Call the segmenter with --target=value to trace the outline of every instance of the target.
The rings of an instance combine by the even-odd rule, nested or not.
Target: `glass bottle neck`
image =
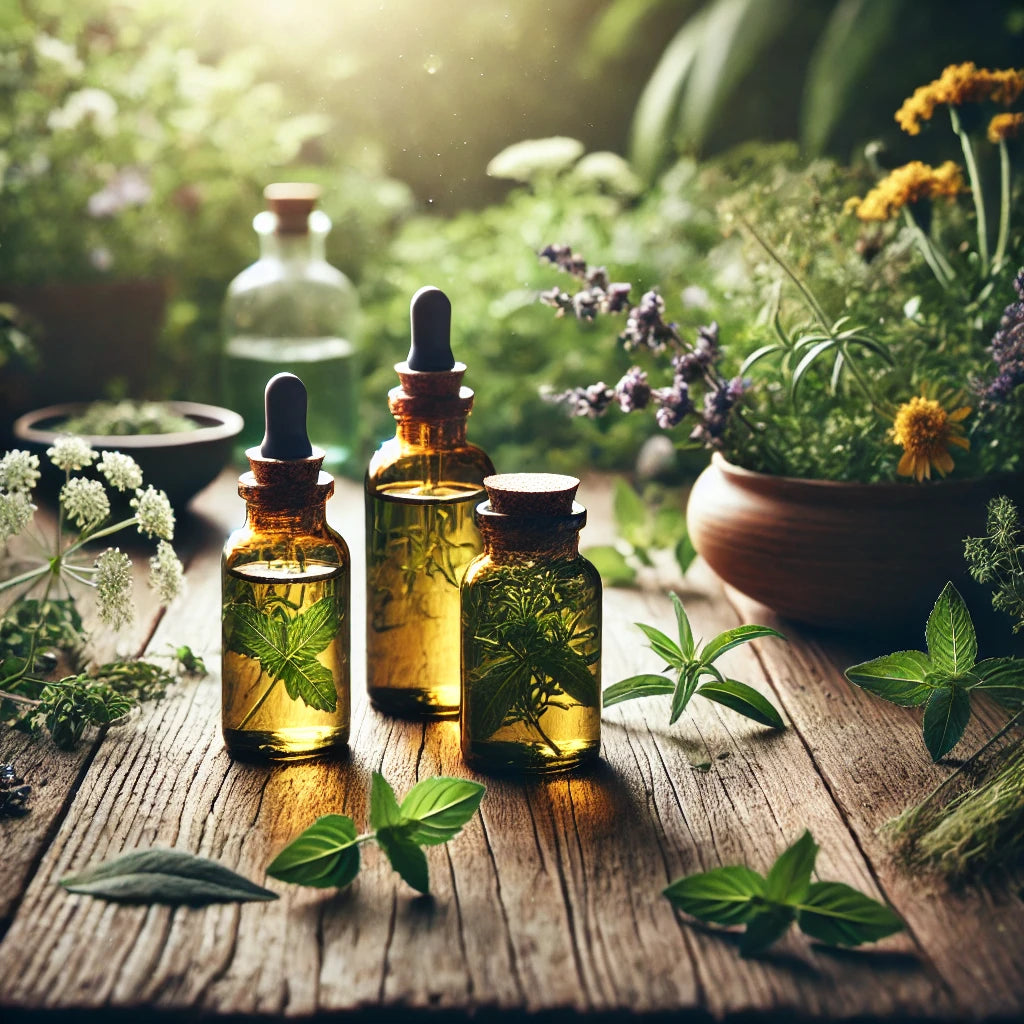
[[[464,446],[466,442],[466,418],[461,418],[431,421],[415,417],[401,417],[396,420],[396,437],[403,446],[420,449],[448,449]]]
[[[541,533],[535,530],[519,530],[506,527],[500,531],[487,528],[485,524],[478,524],[481,528],[483,554],[499,562],[517,561],[546,562],[576,559],[579,555],[579,533],[574,533],[568,536],[563,533],[554,535]]]
[[[321,261],[325,259],[325,243],[326,233],[281,234],[271,231],[258,231],[261,259],[277,259],[284,262],[303,261]]]
[[[326,502],[315,503],[303,508],[275,508],[257,501],[249,500],[246,507],[246,523],[252,532],[314,535],[326,530]]]

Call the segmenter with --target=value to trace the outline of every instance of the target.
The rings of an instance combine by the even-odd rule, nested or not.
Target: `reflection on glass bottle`
[[[419,290],[412,303],[413,343],[408,360],[396,367],[402,385],[389,392],[389,404],[397,421],[395,437],[385,442],[371,460],[366,479],[367,618],[367,682],[370,699],[380,710],[406,716],[451,716],[458,713],[460,689],[459,666],[459,587],[465,568],[480,550],[480,538],[471,511],[483,495],[482,480],[494,470],[486,454],[466,442],[466,422],[474,393],[460,384],[466,365],[454,361],[449,348],[450,303],[440,290],[428,288]]]
[[[305,413],[304,390],[298,378],[282,373],[267,385],[267,436],[262,446],[248,450],[251,471],[239,478],[239,493],[246,500],[247,522],[228,539],[223,556],[222,728],[226,745],[231,754],[287,760],[308,757],[348,744],[350,707],[349,651],[350,609],[350,559],[346,542],[326,523],[326,503],[334,488],[333,478],[320,470],[324,454],[289,426]]]
[[[266,380],[279,370],[295,373],[305,381],[309,397],[308,427],[311,439],[325,450],[325,465],[336,470],[353,470],[358,444],[358,367],[354,340],[358,315],[358,297],[349,279],[324,259],[324,243],[331,226],[328,216],[314,208],[321,192],[317,186],[298,183],[276,183],[264,189],[269,208],[252,221],[260,242],[260,258],[230,282],[224,309],[225,350],[222,371],[224,404],[240,413],[246,421],[236,452],[240,459],[246,448],[259,443],[263,417],[260,397]]]
[[[600,747],[600,697],[601,583],[597,569],[578,552],[578,534],[586,519],[585,509],[573,501],[578,479],[550,474],[509,474],[485,479],[489,501],[479,504],[475,515],[483,537],[483,553],[468,566],[462,585],[462,752],[467,763],[479,770],[548,772],[572,768],[598,756]]]

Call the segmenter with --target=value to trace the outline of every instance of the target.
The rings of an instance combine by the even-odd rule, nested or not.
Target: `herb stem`
[[[269,697],[281,679],[276,677],[269,685],[262,695],[235,728],[240,731],[244,729],[246,726],[257,713]]]
[[[999,143],[1000,161],[1000,215],[996,250],[993,259],[993,270],[997,272],[1001,267],[1006,254],[1006,249],[1009,237],[1011,205],[1011,167],[1007,143],[1005,139],[1000,139]]]
[[[968,173],[977,221],[978,246],[982,275],[987,276],[990,269],[987,230],[987,222],[983,194],[973,146],[969,137],[962,126],[956,107],[951,104],[949,109],[952,126],[960,141]]]

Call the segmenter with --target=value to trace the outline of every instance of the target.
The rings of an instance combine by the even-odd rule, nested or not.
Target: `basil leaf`
[[[871,693],[899,706],[910,707],[925,704],[936,685],[928,680],[932,666],[931,659],[924,652],[909,650],[896,652],[846,669],[845,674],[850,681]]]
[[[688,660],[694,653],[695,644],[691,626],[680,598],[672,591],[670,597],[674,607],[679,637],[680,648]]]
[[[699,680],[699,664],[691,663],[681,672],[674,689],[671,705],[670,725],[675,723],[684,711],[695,691]]]
[[[699,695],[728,707],[736,712],[761,724],[778,729],[784,729],[785,725],[778,711],[765,697],[752,687],[734,679],[728,679],[723,682],[716,680],[704,684],[696,691]]]
[[[216,862],[179,849],[153,848],[134,851],[104,863],[93,865],[60,880],[60,884],[69,891],[120,902],[200,905],[219,902],[267,901],[277,899],[276,894],[255,884]]]
[[[626,558],[616,547],[609,545],[601,545],[585,549],[583,553],[598,571],[604,584],[608,586],[629,586],[635,583],[637,575],[636,570],[627,562]]]
[[[740,936],[739,947],[740,955],[745,958],[757,955],[769,947],[789,929],[796,915],[795,911],[792,907],[782,906],[769,906],[760,908],[747,923],[744,933]]]
[[[685,575],[697,556],[697,552],[688,534],[681,537],[676,544],[674,550],[675,559],[681,574]]]
[[[370,824],[373,829],[377,830],[402,824],[404,820],[392,787],[379,772],[374,771],[372,775],[370,807]]]
[[[377,832],[376,839],[392,866],[407,884],[419,892],[425,894],[429,893],[429,877],[426,856],[421,848],[407,837],[403,830],[386,828]]]
[[[819,849],[810,832],[806,829],[801,837],[781,854],[778,857],[766,876],[765,897],[773,902],[795,904],[801,902],[808,892],[811,876]]]
[[[477,811],[486,789],[484,785],[460,778],[439,777],[423,780],[411,789],[402,802],[400,810],[404,819],[403,836],[411,842],[421,845],[436,845],[447,841],[456,835]]]
[[[705,664],[709,664],[727,651],[758,638],[772,636],[785,640],[784,635],[773,629],[765,626],[752,624],[739,626],[721,633],[706,644],[701,652],[700,657]]]
[[[267,869],[268,874],[283,881],[321,888],[343,888],[352,882],[359,870],[360,862],[357,833],[352,819],[342,815],[329,815],[320,818],[280,852]]]
[[[1024,660],[1013,658],[993,658],[977,663],[972,670],[979,680],[972,688],[972,692],[984,693],[1001,705],[1011,710],[1020,710],[1024,705]]]
[[[933,692],[925,708],[923,723],[924,742],[934,761],[938,761],[953,748],[962,736],[970,717],[970,697],[968,691],[959,686],[937,687]]]
[[[629,483],[619,476],[615,478],[613,494],[613,515],[618,531],[622,538],[635,548],[647,549],[652,542],[650,519],[648,509],[642,498]]]
[[[665,888],[664,894],[676,908],[700,920],[726,925],[746,922],[757,912],[758,906],[751,902],[753,898],[764,896],[765,879],[755,871],[742,865],[717,868],[678,879]]]
[[[977,640],[973,624],[964,601],[952,583],[947,583],[935,604],[926,625],[926,640],[929,654],[936,666],[954,676],[962,675],[974,665],[977,658]]]
[[[622,680],[605,689],[603,693],[603,706],[608,707],[635,698],[673,693],[675,685],[663,676],[648,674],[642,674]]]
[[[797,913],[797,921],[800,929],[813,938],[831,945],[853,946],[880,939],[904,929],[904,922],[892,909],[843,883],[835,882],[818,882],[812,884]]]
[[[653,651],[666,661],[668,667],[681,668],[687,660],[680,648],[665,634],[654,627],[641,623],[636,623],[650,641],[650,646]]]

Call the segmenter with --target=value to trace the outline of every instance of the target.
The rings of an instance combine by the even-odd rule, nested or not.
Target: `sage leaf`
[[[270,901],[278,898],[276,894],[255,884],[218,863],[183,850],[157,847],[151,849],[137,850],[103,863],[90,866],[79,872],[62,878],[59,883],[69,891],[118,902],[135,903],[156,903],[176,905],[199,905],[221,902]]]
[[[405,823],[404,835],[412,842],[424,846],[442,844],[457,835],[477,810],[486,790],[485,785],[459,778],[440,777],[423,780],[411,789],[402,802],[400,811]]]
[[[782,853],[778,857],[766,876],[765,885],[765,898],[778,903],[795,904],[801,902],[807,894],[810,884],[811,876],[819,849],[809,830],[805,830],[800,838]]]
[[[698,671],[699,666],[691,663],[681,671],[673,692],[669,725],[674,724],[682,714],[696,690],[699,678]]]
[[[402,824],[404,820],[393,789],[380,773],[375,771],[372,775],[370,807],[370,819],[371,827],[375,830],[396,826]]]
[[[635,623],[648,638],[652,650],[666,661],[667,666],[681,668],[688,660],[676,643],[665,634],[654,627],[641,623]]]
[[[757,912],[757,905],[750,902],[756,897],[763,897],[766,880],[757,872],[745,866],[737,865],[717,868],[678,879],[664,889],[664,894],[676,908],[702,921],[726,925],[745,923]]]
[[[1011,710],[1019,710],[1024,707],[1024,660],[1012,658],[993,658],[977,663],[972,670],[979,680],[972,688],[972,692],[984,693],[1001,705]]]
[[[721,633],[706,644],[699,655],[702,663],[709,664],[729,650],[758,638],[771,636],[786,640],[785,636],[779,632],[769,627],[753,624],[736,627]]]
[[[377,832],[376,839],[394,869],[408,885],[423,894],[429,893],[429,872],[425,854],[419,845],[409,839],[402,829],[385,828]]]
[[[952,583],[946,583],[929,616],[926,627],[926,640],[929,654],[936,667],[953,676],[961,676],[975,664],[978,650],[975,630],[965,603]]]
[[[767,726],[778,729],[784,729],[785,725],[778,711],[762,694],[749,685],[733,679],[723,681],[715,680],[703,684],[696,691],[699,695],[723,705],[750,719]]]
[[[797,923],[801,930],[813,938],[831,945],[854,946],[880,939],[904,929],[904,922],[892,909],[843,883],[835,882],[818,882],[812,884],[797,913]]]
[[[925,704],[936,686],[927,680],[932,670],[932,661],[926,653],[914,650],[895,652],[846,669],[845,675],[851,682],[873,694],[899,706],[910,707]]]
[[[745,958],[755,956],[761,953],[771,945],[789,929],[796,915],[795,908],[788,906],[771,905],[761,908],[749,919],[739,941],[740,955]]]
[[[624,554],[612,545],[600,545],[585,549],[583,553],[592,563],[598,571],[604,583],[608,586],[631,586],[636,582],[637,572],[628,562]]]
[[[360,860],[356,828],[351,818],[341,815],[328,815],[320,818],[280,852],[267,869],[268,874],[283,881],[320,888],[343,888],[350,884],[359,872]]]
[[[690,623],[687,614],[681,601],[675,593],[671,592],[670,597],[674,607],[681,650],[687,659],[692,658],[694,653],[695,643]]]
[[[953,748],[962,736],[970,717],[970,697],[968,691],[959,686],[942,686],[934,690],[925,708],[923,723],[923,734],[925,744],[934,761],[938,761]]]
[[[663,676],[648,674],[642,674],[619,681],[603,691],[603,707],[609,707],[622,702],[641,697],[674,693],[675,685]]]

